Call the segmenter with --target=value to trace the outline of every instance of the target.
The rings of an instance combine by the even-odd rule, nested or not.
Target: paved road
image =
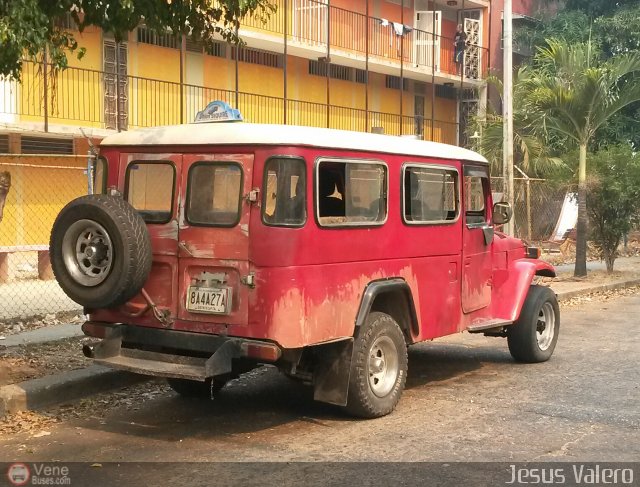
[[[5,461],[224,461],[543,461],[637,461],[640,457],[640,367],[640,295],[564,309],[561,334],[554,357],[548,363],[533,365],[514,364],[503,340],[462,334],[446,340],[418,345],[410,348],[408,386],[397,410],[387,417],[369,421],[353,420],[332,407],[312,402],[310,391],[279,375],[274,369],[264,368],[232,384],[213,402],[183,399],[166,390],[146,401],[138,395],[134,406],[115,409],[102,418],[86,414],[48,429],[52,434],[39,438],[28,438],[23,434],[0,438],[0,460]]]

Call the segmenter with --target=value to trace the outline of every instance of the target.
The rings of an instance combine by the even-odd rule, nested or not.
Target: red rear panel
[[[176,328],[198,331],[220,332],[219,324],[246,324],[248,317],[248,293],[250,288],[240,281],[249,274],[249,231],[250,203],[246,197],[252,189],[253,177],[253,154],[189,154],[184,156],[182,186],[187,191],[183,200],[179,232],[179,278],[178,318],[186,321],[176,325]],[[205,291],[198,295],[188,295],[190,286],[204,289],[224,289],[228,295],[223,299]],[[211,299],[227,307],[225,312],[211,312]],[[203,300],[202,306],[197,306],[195,300]],[[192,309],[202,308],[199,312]]]

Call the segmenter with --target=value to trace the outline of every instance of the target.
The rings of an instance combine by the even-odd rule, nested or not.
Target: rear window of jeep
[[[240,219],[242,179],[243,175],[241,166],[237,163],[221,162],[198,162],[189,169],[189,179],[187,193],[187,201],[186,218],[189,223],[196,226],[208,226],[231,227],[237,225]]]
[[[172,163],[163,161],[132,162],[127,168],[126,179],[126,188],[127,200],[140,214],[146,223],[167,223],[171,219],[173,203],[176,171]]]

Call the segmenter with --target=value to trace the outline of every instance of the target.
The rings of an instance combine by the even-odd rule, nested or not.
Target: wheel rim
[[[540,350],[545,351],[551,346],[555,333],[555,326],[556,318],[554,308],[550,302],[545,302],[541,308],[538,315],[536,329],[536,337],[538,346]]]
[[[103,282],[109,274],[113,263],[113,246],[108,233],[104,227],[93,220],[83,219],[72,224],[64,234],[62,246],[62,255],[66,269],[75,281],[85,286],[93,287]]]
[[[369,383],[371,389],[374,394],[379,397],[385,397],[393,388],[396,382],[399,371],[399,361],[397,349],[394,342],[387,336],[381,336],[375,340],[370,350],[368,365]]]

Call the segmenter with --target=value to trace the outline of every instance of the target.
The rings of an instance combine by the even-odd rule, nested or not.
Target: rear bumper
[[[203,381],[210,377],[232,373],[234,359],[250,359],[260,362],[274,363],[278,361],[282,355],[282,351],[275,343],[224,336],[203,334],[122,324],[116,324],[88,321],[83,324],[82,329],[85,335],[102,338],[101,342],[92,347],[85,345],[83,352],[97,363],[115,368],[153,376],[179,378]]]

